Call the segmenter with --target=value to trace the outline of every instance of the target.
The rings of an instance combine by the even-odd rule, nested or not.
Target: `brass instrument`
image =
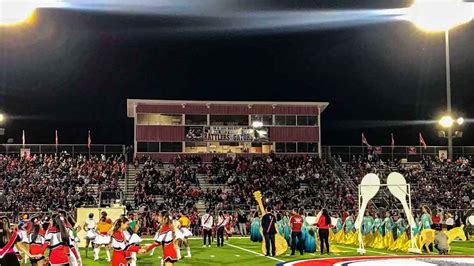
[[[286,241],[283,236],[279,234],[277,225],[275,220],[274,225],[277,233],[275,236],[275,241],[276,253],[275,251],[276,256],[282,255],[283,254],[287,251],[288,247],[288,245]],[[261,214],[262,212],[262,218],[266,213],[265,209],[263,206],[261,192],[256,190],[253,194],[256,201],[257,201]],[[261,226],[260,228],[260,232],[262,236],[263,241],[262,242],[262,254],[266,254],[266,250],[265,239],[263,232],[263,228]]]

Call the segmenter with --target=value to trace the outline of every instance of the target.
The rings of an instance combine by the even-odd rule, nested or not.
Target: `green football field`
[[[260,265],[274,265],[280,262],[304,259],[307,258],[313,258],[342,257],[357,256],[356,250],[357,246],[335,245],[341,252],[322,256],[317,253],[308,253],[303,256],[297,255],[293,257],[289,256],[289,251],[284,255],[273,258],[263,256],[260,254],[261,244],[252,242],[247,238],[234,238],[229,239],[224,247],[218,248],[215,244],[210,248],[202,248],[202,239],[191,239],[190,243],[193,257],[180,260],[176,265],[181,265],[186,266],[191,265],[210,266],[225,265],[229,266]],[[474,241],[469,241],[465,242],[454,242],[452,245],[451,255],[474,255]],[[160,265],[161,247],[158,247],[153,257],[148,254],[139,255],[138,266],[147,265]],[[83,265],[89,266],[94,266],[111,265],[105,259],[105,251],[101,250],[99,261],[95,261],[85,258],[84,250],[81,250],[83,261]],[[394,252],[376,249],[367,249],[367,256],[386,256],[407,255],[406,253]],[[151,243],[152,239],[144,239],[143,245],[147,245]],[[184,257],[186,250],[182,248],[181,252]],[[92,250],[90,254],[92,257]]]

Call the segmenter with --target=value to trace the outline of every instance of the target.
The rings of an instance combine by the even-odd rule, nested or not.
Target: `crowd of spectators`
[[[412,206],[418,208],[424,204],[435,207],[437,209],[467,209],[474,208],[474,171],[472,158],[467,158],[461,157],[452,162],[446,160],[442,160],[437,157],[424,156],[420,162],[402,164],[397,160],[385,162],[381,160],[373,158],[371,160],[354,157],[350,163],[345,164],[344,168],[349,177],[353,178],[356,183],[360,183],[363,176],[368,173],[373,172],[377,173],[381,178],[383,184],[390,172],[397,172],[403,174],[407,181],[411,186],[411,194]],[[387,208],[396,208],[398,200],[387,192],[390,196],[386,198],[388,204]]]
[[[73,157],[66,153],[58,154],[41,154],[24,157],[5,155],[0,155],[0,212],[26,212],[45,211],[62,209],[69,210],[81,206],[97,206],[98,193],[105,191],[111,193],[120,193],[118,180],[126,174],[126,165],[122,156],[112,156],[107,158],[103,155],[99,156],[81,156]],[[89,184],[97,184],[97,191],[92,191]]]

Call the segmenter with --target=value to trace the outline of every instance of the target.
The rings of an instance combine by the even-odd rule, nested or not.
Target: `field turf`
[[[191,239],[190,242],[192,254],[192,258],[184,258],[174,265],[188,266],[192,265],[207,266],[215,266],[222,265],[231,266],[260,265],[265,266],[274,265],[280,262],[304,259],[309,258],[346,257],[357,256],[356,250],[357,246],[335,245],[341,252],[321,256],[319,253],[306,253],[303,257],[298,254],[293,257],[289,256],[289,249],[287,254],[274,258],[265,257],[260,254],[261,244],[252,242],[247,238],[242,238],[234,237],[229,239],[224,247],[218,248],[214,242],[211,248],[202,248],[202,239]],[[465,242],[453,242],[450,255],[474,255],[474,241],[469,241]],[[149,266],[153,265],[160,266],[161,247],[159,246],[152,257],[148,253],[143,255],[139,255],[138,266]],[[81,250],[84,266],[100,266],[111,265],[105,259],[105,251],[101,250],[99,261],[95,261],[85,258],[84,250]],[[406,253],[394,252],[370,248],[366,250],[368,256],[386,256],[407,255]],[[152,239],[144,239],[143,244],[147,245],[151,243]],[[186,250],[182,248],[181,253],[184,257]],[[92,256],[92,251],[91,249],[88,256]],[[436,256],[436,253],[431,254]]]

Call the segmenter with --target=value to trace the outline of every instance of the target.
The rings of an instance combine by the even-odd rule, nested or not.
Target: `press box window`
[[[210,125],[217,126],[217,125],[224,126],[248,126],[248,116],[246,115],[211,115],[210,118]]]
[[[182,123],[182,115],[172,114],[137,114],[137,124],[142,125],[181,125]]]
[[[294,142],[290,142],[282,143],[284,142],[278,143],[277,141],[276,146],[276,152],[287,153],[295,153],[296,151],[296,143]]]
[[[207,115],[185,115],[185,124],[188,125],[207,125]]]
[[[255,122],[259,122],[263,123],[260,125],[265,126],[270,126],[273,124],[273,120],[272,115],[251,115],[251,120],[250,125],[253,126]]]
[[[314,116],[298,116],[297,118],[297,122],[298,126],[313,126],[317,124],[317,118]]]
[[[182,142],[161,142],[161,152],[182,152]]]
[[[296,116],[292,115],[276,115],[275,118],[275,124],[278,125],[285,126],[283,125],[288,125],[292,126],[296,125]]]

